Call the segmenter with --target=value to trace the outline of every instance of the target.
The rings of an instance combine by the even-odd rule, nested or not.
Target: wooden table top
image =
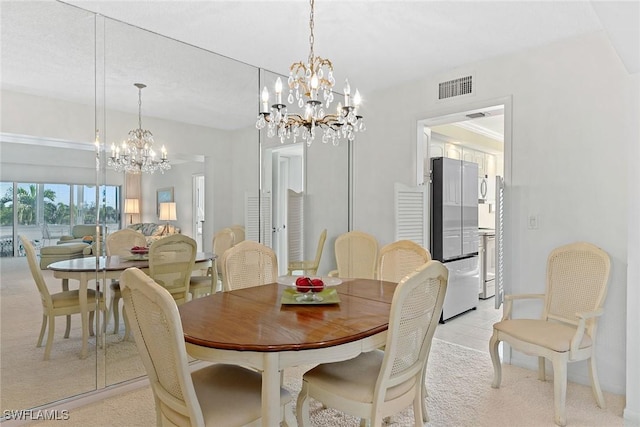
[[[55,262],[49,265],[47,268],[55,271],[80,272],[89,272],[98,270],[115,271],[120,271],[132,267],[144,269],[149,267],[149,259],[131,259],[130,257],[108,256],[99,257],[99,265],[96,257],[87,257]],[[198,252],[196,255],[196,262],[201,262],[213,259],[216,257],[211,253]]]
[[[338,304],[324,305],[284,305],[280,303],[282,292],[288,287],[276,283],[233,291],[214,294],[182,304],[179,308],[186,342],[205,347],[230,350],[268,352],[324,348],[355,341],[385,331],[388,327],[391,303],[396,284],[377,280],[357,279],[343,279],[343,283],[335,287],[341,300]]]

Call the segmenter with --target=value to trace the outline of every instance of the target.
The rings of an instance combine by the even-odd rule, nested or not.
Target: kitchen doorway
[[[430,159],[434,157],[447,157],[479,163],[478,189],[479,197],[478,227],[488,229],[496,229],[496,248],[494,254],[496,265],[496,296],[493,301],[496,308],[500,307],[505,290],[505,269],[504,260],[505,246],[509,246],[504,234],[505,222],[505,213],[508,208],[508,201],[505,197],[504,186],[511,182],[511,97],[506,97],[497,100],[468,104],[446,109],[437,110],[423,119],[417,121],[416,181],[419,186],[427,186],[427,200],[430,200],[431,164]],[[427,209],[427,220],[430,224],[430,209]]]

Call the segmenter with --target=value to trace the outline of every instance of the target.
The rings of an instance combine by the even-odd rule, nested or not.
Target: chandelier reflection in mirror
[[[142,172],[149,173],[154,173],[157,169],[162,173],[171,168],[171,166],[167,158],[167,152],[164,146],[162,146],[160,159],[156,161],[156,154],[152,147],[153,145],[153,136],[150,131],[142,129],[142,105],[141,94],[142,90],[147,85],[140,83],[135,83],[139,93],[139,113],[138,128],[130,131],[126,140],[122,142],[121,146],[111,145],[111,154],[108,160],[107,164],[119,172],[123,171],[128,173],[137,174]]]
[[[332,61],[314,55],[314,0],[311,0],[310,27],[310,51],[307,63],[301,61],[293,63],[290,67],[290,74],[288,79],[289,93],[287,102],[294,105],[294,95],[298,107],[305,110],[302,115],[290,113],[286,104],[282,104],[282,81],[280,77],[276,80],[275,89],[276,102],[269,109],[269,93],[265,85],[261,95],[261,108],[256,124],[257,129],[267,128],[267,137],[278,136],[282,142],[292,139],[294,143],[300,138],[309,145],[314,141],[318,127],[323,131],[322,143],[332,142],[336,146],[342,138],[352,142],[355,138],[355,133],[365,131],[365,125],[362,116],[357,114],[362,100],[358,89],[352,97],[350,83],[345,79],[344,94],[344,106],[339,102],[334,114],[325,114],[325,109],[329,108],[334,98],[332,90],[335,83]],[[318,99],[321,93],[322,100]]]

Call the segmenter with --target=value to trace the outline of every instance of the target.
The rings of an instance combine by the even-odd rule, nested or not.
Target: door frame
[[[511,202],[508,192],[512,182],[512,95],[502,97],[458,104],[458,105],[439,108],[426,113],[416,120],[416,172],[415,183],[419,186],[426,186],[427,200],[431,197],[429,183],[424,180],[424,165],[425,159],[429,158],[429,145],[430,135],[425,135],[424,128],[454,122],[460,115],[483,110],[500,105],[504,106],[504,150],[503,157],[504,167],[505,195],[504,208],[505,214],[503,243],[505,248],[514,247],[510,240],[512,225],[508,214],[511,210]],[[504,274],[505,294],[512,292],[509,286],[512,276],[509,250],[504,250]],[[429,208],[425,213],[429,224],[431,220]]]

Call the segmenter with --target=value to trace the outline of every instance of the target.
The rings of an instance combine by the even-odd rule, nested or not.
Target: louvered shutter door
[[[495,300],[495,308],[498,309],[502,304],[504,296],[504,239],[503,235],[504,229],[504,177],[496,176],[496,203],[495,226],[496,233],[495,246],[495,285],[496,289]]]
[[[395,220],[396,224],[395,237],[396,240],[410,240],[428,249],[428,239],[426,193],[426,186],[410,187],[396,182],[395,187]]]
[[[262,243],[266,246],[271,247],[272,220],[271,209],[271,199],[269,195],[263,195],[260,205],[258,197],[255,193],[245,193],[245,222],[246,226],[245,235],[246,240],[256,241]],[[262,218],[259,216],[260,208],[262,211]],[[259,223],[262,219],[262,224]]]
[[[296,192],[289,189],[288,192],[287,219],[288,253],[288,259],[291,261],[305,259],[304,254],[304,198],[302,192]]]

